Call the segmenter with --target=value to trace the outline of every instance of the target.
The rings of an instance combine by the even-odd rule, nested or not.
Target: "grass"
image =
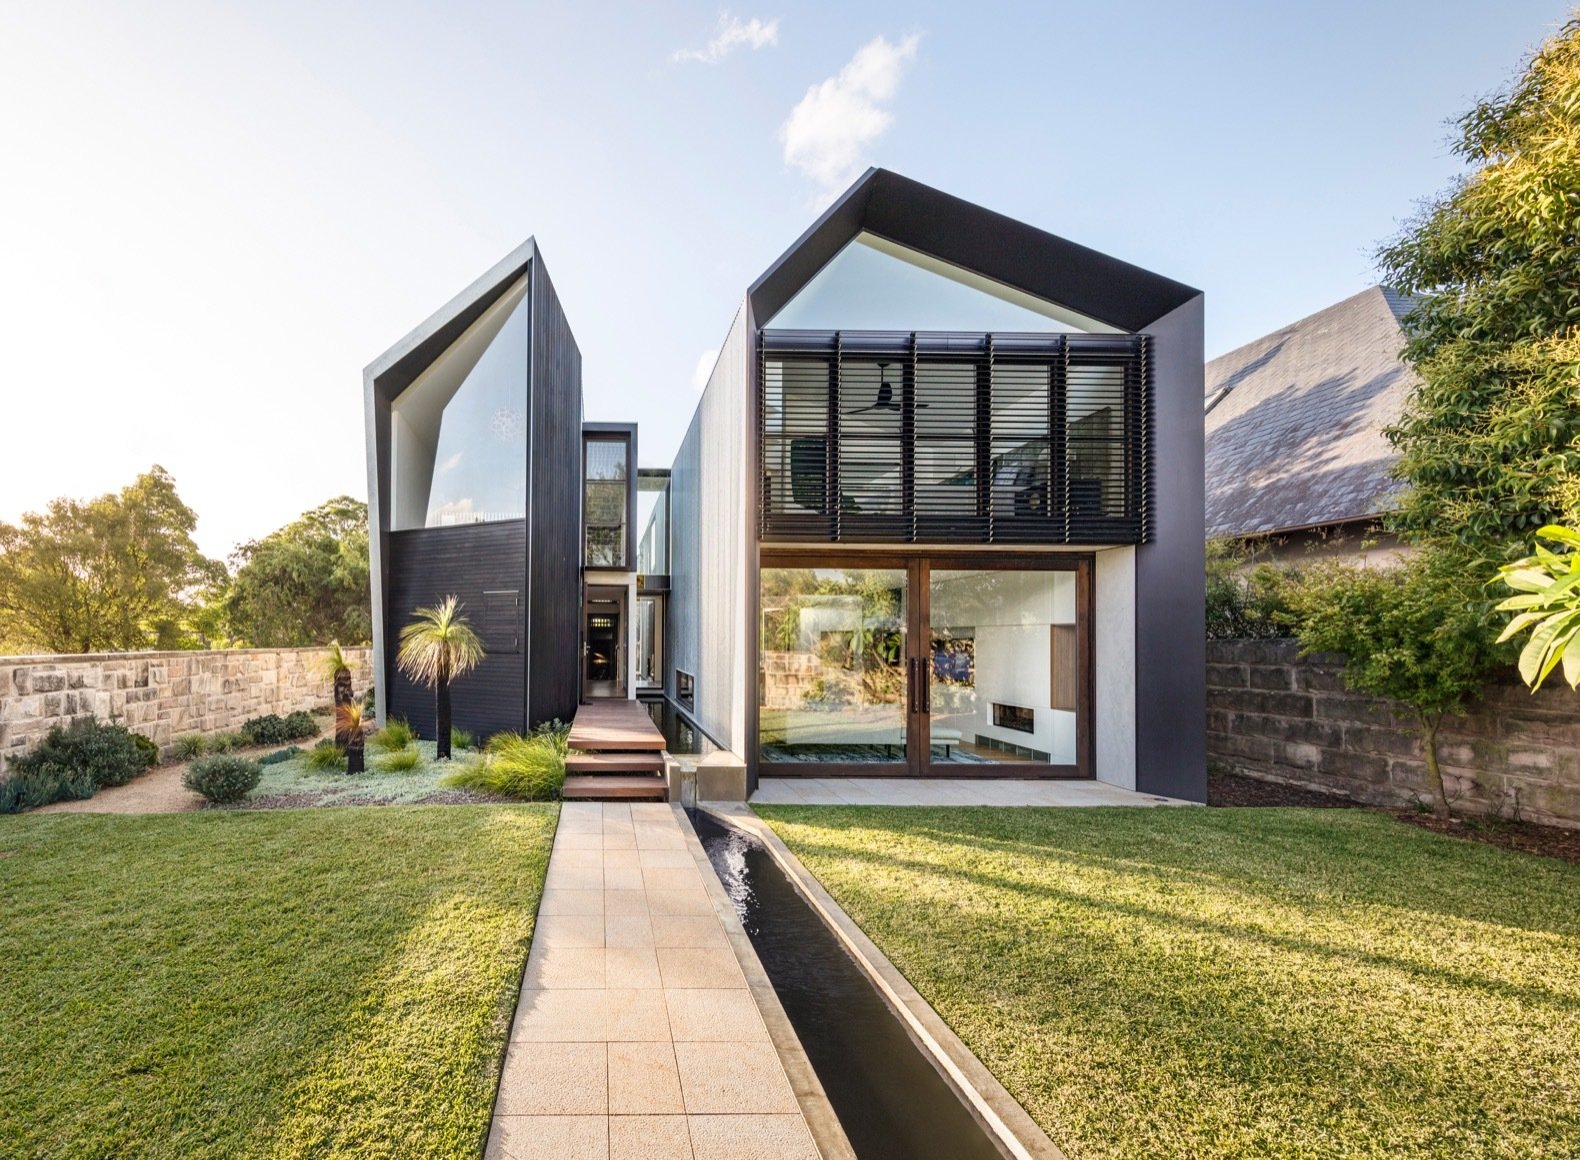
[[[1434,835],[1370,812],[1309,810],[1032,810],[774,806],[757,810],[1052,1137],[1078,1160],[1097,1157],[1580,1156],[1580,867]]]
[[[558,798],[566,776],[566,730],[540,729],[526,736],[511,732],[496,734],[488,741],[483,759],[457,768],[443,779],[442,785],[463,789],[476,790],[523,800],[550,800]]]
[[[5,963],[5,1015],[0,1024],[0,1154],[9,1157],[474,1157],[481,1154],[508,1023],[532,927],[556,817],[553,806],[433,807],[143,816],[49,815],[0,820],[0,963]]]
[[[325,756],[339,753],[330,747],[311,749],[289,759],[264,767],[262,779],[246,800],[252,805],[345,805],[383,803],[410,804],[447,792],[446,776],[465,771],[477,758],[464,757],[445,762],[437,762],[434,743],[415,741],[408,749],[386,754],[371,754],[366,773],[347,775],[343,753],[331,764]]]

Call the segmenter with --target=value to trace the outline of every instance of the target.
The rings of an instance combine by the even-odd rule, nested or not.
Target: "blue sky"
[[[0,520],[61,494],[96,495],[161,462],[200,514],[199,543],[216,555],[338,492],[364,495],[360,368],[529,234],[537,236],[583,351],[588,419],[639,421],[644,463],[666,465],[694,408],[698,360],[721,341],[746,285],[808,225],[843,176],[875,163],[1204,289],[1210,354],[1220,353],[1355,292],[1371,281],[1373,249],[1460,170],[1447,148],[1450,118],[1502,82],[1566,14],[1562,2],[1259,4],[875,3],[734,5],[726,17],[715,4],[307,2],[90,4],[0,4],[0,151],[0,318],[5,319],[8,372],[0,382]]]

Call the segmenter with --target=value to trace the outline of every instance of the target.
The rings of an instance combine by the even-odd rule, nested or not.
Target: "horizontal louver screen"
[[[1146,336],[905,334],[763,330],[760,336],[759,399],[762,538],[768,542],[1143,543],[1148,537],[1149,380]]]

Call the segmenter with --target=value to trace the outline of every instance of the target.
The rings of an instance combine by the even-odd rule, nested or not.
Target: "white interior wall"
[[[1095,771],[1097,780],[1132,790],[1136,784],[1136,620],[1135,548],[1126,546],[1096,552],[1093,582],[1094,622],[1094,667],[1096,735]]]

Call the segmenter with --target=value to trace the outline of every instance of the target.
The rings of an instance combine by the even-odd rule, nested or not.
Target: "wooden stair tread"
[[[578,750],[657,751],[664,749],[665,740],[640,702],[625,700],[591,702],[579,706],[573,719],[569,740],[570,747]]]
[[[566,777],[562,790],[562,797],[566,800],[630,799],[667,801],[667,784],[664,778],[654,775],[630,775],[604,774],[600,775],[572,775]]]
[[[593,752],[568,755],[564,761],[568,771],[580,773],[612,773],[649,771],[661,773],[666,765],[661,754],[649,752]]]

